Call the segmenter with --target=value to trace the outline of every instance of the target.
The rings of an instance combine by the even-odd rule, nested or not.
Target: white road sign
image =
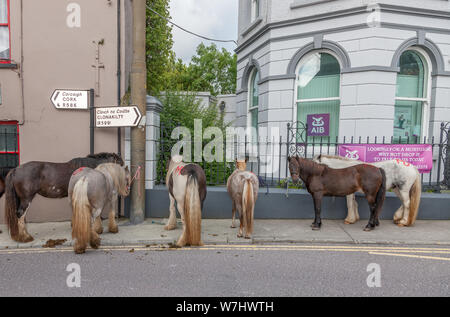
[[[142,116],[139,110],[136,106],[132,106],[128,107],[115,107],[95,108],[95,119],[97,128],[123,127],[135,127],[140,123]]]
[[[51,97],[51,100],[54,106],[58,109],[62,109],[87,110],[89,107],[89,91],[85,90],[70,90],[58,89],[54,91]]]

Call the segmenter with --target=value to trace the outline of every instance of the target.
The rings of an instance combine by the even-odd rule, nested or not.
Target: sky
[[[238,10],[238,0],[170,0],[170,11],[173,22],[193,32],[210,38],[230,40],[237,40]],[[185,63],[189,63],[196,51],[196,47],[203,41],[207,46],[212,43],[184,32],[174,26],[173,31],[174,46],[173,48],[178,58],[181,58]],[[233,43],[215,43],[219,47],[223,47],[232,52],[237,46]]]

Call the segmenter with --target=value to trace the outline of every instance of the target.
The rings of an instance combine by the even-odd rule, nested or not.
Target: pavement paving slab
[[[367,220],[363,220],[351,225],[345,225],[342,220],[331,220],[323,219],[321,231],[313,231],[310,227],[312,220],[255,220],[253,239],[237,238],[238,228],[231,228],[231,219],[203,219],[202,224],[202,234],[203,242],[210,245],[227,244],[297,243],[334,243],[357,244],[392,244],[425,245],[450,245],[450,221],[436,221],[420,220],[412,227],[399,227],[388,220],[381,221],[380,226],[370,232],[363,231]],[[167,231],[163,228],[168,219],[148,219],[142,224],[136,226],[130,225],[126,219],[120,219],[119,224],[119,234],[112,234],[107,231],[107,221],[104,222],[104,232],[101,236],[103,246],[125,246],[167,245],[176,242],[182,231],[180,220],[175,230]],[[70,222],[60,222],[56,223],[28,223],[28,230],[35,240],[22,245],[11,240],[5,225],[0,225],[0,249],[33,248],[40,248],[50,239],[67,239],[63,246],[72,246]]]

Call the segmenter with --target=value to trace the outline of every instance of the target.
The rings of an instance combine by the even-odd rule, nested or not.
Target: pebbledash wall
[[[256,108],[258,115],[258,127],[279,127],[282,135],[286,137],[286,123],[294,122],[308,114],[329,112],[336,123],[336,135],[343,137],[388,137],[401,135],[439,136],[439,122],[450,121],[450,4],[448,0],[430,0],[424,1],[406,0],[373,1],[365,0],[239,0],[239,14],[238,65],[236,119],[236,126],[250,126],[253,121],[249,119]],[[409,129],[396,131],[400,114],[411,115]]]
[[[41,161],[64,162],[76,157],[85,156],[90,153],[89,136],[90,111],[80,110],[57,110],[52,104],[50,98],[55,89],[73,89],[77,90],[96,89],[95,106],[117,106],[119,101],[119,88],[122,96],[128,88],[128,75],[130,71],[131,27],[131,0],[0,0],[0,28],[8,32],[0,32],[0,55],[5,59],[0,61],[0,123],[18,123],[20,164],[32,161]],[[67,199],[46,199],[37,194],[27,215],[27,221],[54,221],[69,220],[72,214]],[[117,129],[95,129],[95,152],[118,152],[118,136]],[[3,221],[4,197],[0,201],[0,221]],[[9,22],[5,27],[2,23],[5,12]],[[118,28],[119,24],[121,28],[119,44]],[[122,151],[125,145],[122,137]]]

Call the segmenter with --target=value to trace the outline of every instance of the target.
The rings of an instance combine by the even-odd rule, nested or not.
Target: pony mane
[[[88,158],[97,159],[113,159],[117,162],[121,162],[120,166],[121,165],[123,165],[123,161],[121,157],[118,154],[114,153],[102,152],[100,153],[87,155],[86,157]]]
[[[120,195],[121,195],[123,196],[127,194],[123,191],[126,189],[127,183],[127,178],[126,174],[125,169],[117,164],[113,163],[105,163],[98,166],[97,166],[96,170],[105,173],[109,174],[113,180],[114,186],[116,188]]]
[[[295,157],[294,157],[298,163],[300,169],[301,166],[303,170],[304,169],[305,169],[312,174],[322,174],[325,169],[328,168],[325,164],[317,163],[310,159],[302,158],[298,156],[297,156]]]
[[[327,155],[321,154],[317,156],[316,155],[315,160],[317,157],[317,159],[321,157],[332,159],[335,159],[345,161],[350,161],[354,162],[356,160],[340,156],[331,155]]]

